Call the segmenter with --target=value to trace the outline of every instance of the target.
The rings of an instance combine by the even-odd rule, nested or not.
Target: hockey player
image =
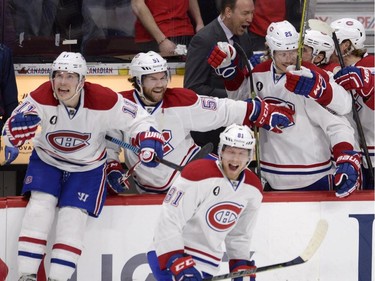
[[[160,217],[154,235],[154,243],[155,251],[150,251],[147,255],[149,264],[157,281],[177,280],[200,280],[214,275],[218,272],[223,253],[222,245],[225,245],[226,253],[229,259],[229,268],[231,272],[247,269],[255,268],[255,262],[250,260],[251,240],[262,199],[260,179],[246,167],[252,159],[255,148],[255,141],[253,133],[248,127],[234,124],[229,126],[221,133],[218,152],[218,157],[216,161],[205,159],[194,161],[188,164],[173,184],[166,196],[163,203]],[[237,281],[248,280],[255,281],[255,276],[233,279]]]
[[[335,194],[339,197],[347,196],[361,185],[360,154],[354,151],[355,142],[353,129],[344,117],[334,115],[321,105],[328,105],[332,96],[332,88],[329,83],[328,74],[323,70],[308,62],[303,62],[301,70],[295,70],[297,55],[299,35],[291,24],[285,20],[281,22],[273,23],[269,26],[266,40],[272,59],[257,65],[253,70],[252,76],[255,87],[256,94],[265,101],[277,104],[286,104],[295,110],[296,116],[294,125],[284,130],[282,135],[272,135],[262,129],[260,133],[261,171],[266,182],[265,189],[270,190],[333,190],[333,181],[337,189]],[[337,168],[331,160],[331,149],[332,149]],[[243,90],[244,80],[237,90]]]
[[[84,81],[87,71],[86,61],[80,53],[62,52],[53,63],[50,78],[50,82],[46,82],[30,93],[14,111],[4,126],[5,142],[7,146],[19,147],[27,140],[33,139],[34,148],[29,163],[22,191],[24,195],[31,193],[22,223],[18,245],[18,270],[22,281],[35,281],[39,265],[46,251],[47,239],[57,213],[56,235],[51,254],[51,262],[48,280],[65,281],[72,277],[83,248],[83,240],[88,216],[98,217],[105,201],[106,163],[106,145],[104,136],[108,128],[125,130],[132,136],[140,147],[140,159],[144,165],[154,165],[153,156],[163,157],[162,147],[163,139],[159,133],[148,131],[157,126],[152,118],[140,107],[107,88]]]
[[[358,20],[350,18],[344,18],[332,22],[331,26],[335,31],[343,58],[345,67],[337,73],[334,77],[337,83],[341,85],[347,90],[353,93],[359,118],[362,126],[368,151],[371,158],[372,166],[375,167],[375,160],[374,156],[375,150],[374,122],[375,118],[374,113],[375,104],[374,91],[375,59],[373,55],[369,55],[364,45],[366,39],[366,35],[364,27]],[[364,189],[374,189],[374,183],[369,181],[369,176],[368,165],[364,162],[364,178],[368,181],[364,182]],[[335,51],[332,56],[332,61],[338,63],[338,56]]]
[[[190,134],[192,130],[202,132],[229,125],[233,123],[260,126],[277,133],[282,133],[281,127],[288,127],[293,120],[293,111],[286,107],[271,105],[259,100],[238,101],[198,95],[191,90],[179,88],[167,88],[169,80],[168,63],[157,53],[151,51],[147,53],[140,53],[133,58],[130,67],[130,82],[135,86],[133,90],[125,91],[120,93],[126,98],[145,108],[156,120],[166,142],[164,146],[164,153],[165,159],[182,166],[186,165],[200,149],[194,142]],[[140,166],[133,172],[133,178],[139,192],[165,193],[178,175],[178,171],[160,164],[156,169],[150,169],[144,166]],[[120,151],[118,147],[112,147],[116,150],[109,150],[109,164],[110,168],[108,177],[110,186],[116,193],[125,191],[125,183],[123,179],[124,172],[119,161],[118,155]],[[125,163],[130,170],[137,164],[139,158],[132,152],[125,149]],[[122,136],[115,132],[108,132],[112,137],[123,138],[125,142],[129,142],[129,138],[126,134]]]

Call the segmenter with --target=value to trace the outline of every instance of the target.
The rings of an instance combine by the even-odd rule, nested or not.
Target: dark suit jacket
[[[212,67],[208,64],[207,59],[214,46],[219,42],[228,42],[225,34],[217,19],[216,19],[203,28],[195,35],[193,37],[188,48],[185,66],[184,87],[191,89],[200,95],[207,95],[222,98],[227,97],[227,94],[225,90],[223,78],[217,75]],[[240,44],[249,58],[252,55],[250,39],[247,33],[246,33],[240,37]]]

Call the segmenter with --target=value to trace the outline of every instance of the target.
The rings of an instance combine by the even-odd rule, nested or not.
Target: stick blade
[[[325,237],[328,230],[328,223],[325,219],[321,219],[318,223],[315,230],[313,235],[308,245],[300,257],[302,258],[304,262],[308,261],[313,256],[320,246]]]
[[[329,24],[320,20],[316,19],[310,19],[309,18],[308,23],[310,29],[319,31],[326,34],[330,36],[332,36],[333,30]]]

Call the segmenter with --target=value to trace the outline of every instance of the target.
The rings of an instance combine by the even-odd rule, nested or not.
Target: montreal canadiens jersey
[[[131,135],[135,135],[141,131],[148,131],[151,125],[157,128],[154,120],[141,108],[129,100],[125,100],[118,94],[107,88],[86,82],[80,97],[80,103],[73,114],[55,98],[50,82],[46,82],[29,94],[19,106],[14,110],[13,115],[19,112],[35,111],[41,119],[40,128],[33,140],[34,149],[43,161],[62,170],[73,172],[87,171],[96,168],[105,162],[107,154],[106,150],[105,133],[110,128],[123,130]]]
[[[199,270],[213,275],[217,273],[219,265],[225,251],[230,259],[250,259],[251,240],[262,198],[260,181],[252,171],[245,169],[239,181],[234,183],[227,178],[220,167],[219,161],[205,159],[201,159],[188,164],[173,184],[166,196],[162,205],[162,210],[155,230],[154,245],[161,268],[165,268],[168,260],[172,253],[176,251],[183,251],[193,257]]]
[[[285,88],[286,78],[285,73],[277,78],[274,70],[272,61],[267,61],[256,66],[253,71],[253,79],[257,96],[270,103],[286,105],[295,110],[294,121],[294,125],[283,129],[283,134],[277,134],[260,129],[260,145],[261,165],[262,175],[274,189],[282,190],[300,188],[306,187],[320,179],[325,175],[334,173],[334,168],[331,158],[331,149],[337,144],[342,143],[346,143],[353,147],[352,149],[356,146],[354,138],[354,131],[346,117],[335,115],[312,99],[290,92]],[[318,69],[314,66],[319,71],[324,72]]]
[[[180,88],[168,88],[162,101],[154,107],[146,108],[150,114],[156,121],[165,141],[164,149],[164,159],[183,166],[188,163],[191,158],[201,149],[194,142],[189,131],[198,131],[203,132],[215,129],[224,126],[228,126],[234,123],[241,124],[250,125],[249,116],[251,113],[249,103],[242,101],[236,101],[228,99],[221,99],[205,96],[199,96],[194,92],[188,89]],[[154,168],[150,168],[140,164],[133,173],[133,177],[140,192],[165,193],[179,173],[179,172],[167,166],[161,164]],[[139,160],[137,155],[133,152],[129,150],[124,150],[125,156],[125,162],[128,168],[133,167]],[[145,107],[137,94],[134,90],[120,93],[127,99],[133,101],[139,105]],[[109,149],[109,158],[118,160],[117,151]],[[131,135],[126,134],[123,136],[124,141],[132,143]],[[111,136],[116,137],[116,132],[108,132]]]
[[[374,134],[375,124],[374,108],[364,102],[363,98],[357,94],[355,94],[355,105],[357,109],[359,118],[362,126],[368,150],[371,160],[373,167],[375,166],[375,138]],[[369,69],[374,77],[375,75],[374,56],[370,55],[367,55],[355,64],[355,66]],[[369,96],[374,95],[374,84],[372,90]],[[358,135],[357,130],[355,130],[356,134],[356,138],[359,139]],[[353,126],[357,126],[354,123]]]

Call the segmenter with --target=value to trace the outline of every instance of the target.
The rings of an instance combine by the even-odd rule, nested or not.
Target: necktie
[[[241,48],[239,37],[237,35],[233,35],[231,38],[233,41],[233,45],[234,47],[237,51],[238,54],[238,49]],[[243,63],[241,59],[240,59],[238,63],[239,68],[242,69],[243,67]]]
[[[240,41],[238,36],[236,35],[234,35],[230,38],[233,40],[234,44],[232,45],[239,44],[240,46]]]

